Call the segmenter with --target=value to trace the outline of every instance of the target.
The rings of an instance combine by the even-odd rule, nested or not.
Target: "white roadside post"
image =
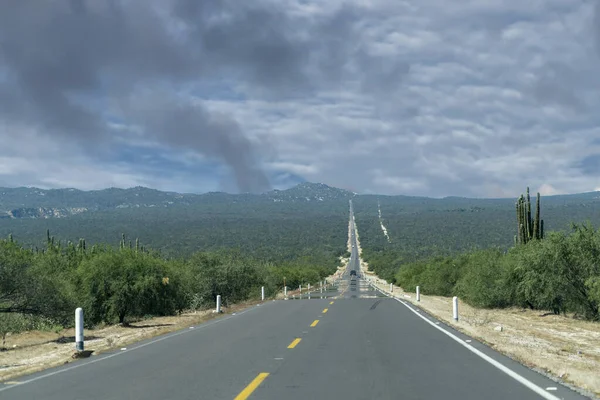
[[[308,285],[308,291],[310,294],[310,282]]]
[[[419,302],[420,300],[420,287],[418,286],[416,286],[416,301]]]
[[[76,337],[76,351],[84,351],[84,342],[83,319],[83,309],[78,307],[75,311],[75,321],[76,329],[75,327]]]
[[[216,300],[216,313],[220,313],[221,311],[221,295],[217,295]]]
[[[284,286],[284,296],[287,297],[287,286]]]
[[[261,300],[264,301],[265,299],[265,290],[264,286],[262,287],[261,288]]]
[[[302,287],[303,286],[299,285],[299,289],[300,297],[302,294]]]
[[[454,296],[453,299],[453,319],[456,321],[458,321],[458,297]]]
[[[390,293],[393,293],[393,283],[390,283]]]

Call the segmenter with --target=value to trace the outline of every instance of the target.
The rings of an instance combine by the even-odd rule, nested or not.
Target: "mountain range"
[[[111,188],[101,190],[85,191],[71,188],[46,190],[33,187],[0,188],[0,219],[43,218],[62,218],[83,213],[132,208],[148,208],[163,207],[240,204],[299,203],[346,201],[357,196],[365,200],[376,199],[379,204],[402,207],[406,212],[431,211],[446,211],[470,209],[504,209],[514,206],[515,199],[495,199],[452,197],[446,197],[441,199],[415,196],[362,195],[320,183],[304,182],[285,190],[274,190],[261,194],[232,194],[221,192],[211,192],[203,194],[191,194],[161,191],[144,187],[136,187],[127,189]],[[573,206],[588,208],[600,204],[600,191],[567,195],[543,196],[543,205],[551,208]]]
[[[188,206],[207,204],[224,204],[247,203],[266,204],[276,202],[317,202],[342,200],[346,201],[357,194],[342,189],[334,188],[324,184],[304,182],[285,190],[274,190],[261,194],[232,194],[221,192],[211,192],[203,194],[190,194],[171,192],[165,192],[144,187],[136,187],[128,189],[111,188],[92,191],[84,191],[72,188],[47,190],[36,188],[0,188],[0,219],[39,218],[62,218],[87,212],[104,211],[113,209]]]
[[[15,239],[27,246],[45,247],[47,229],[59,240],[76,242],[83,237],[90,243],[107,243],[117,246],[123,233],[130,239],[140,238],[142,244],[172,255],[188,254],[195,251],[237,248],[263,259],[284,261],[300,255],[309,258],[323,251],[332,263],[344,251],[347,239],[348,201],[352,198],[362,248],[380,251],[394,249],[418,257],[437,252],[453,253],[476,247],[500,246],[506,248],[512,246],[516,228],[515,198],[487,199],[455,197],[437,198],[360,194],[319,183],[304,182],[286,190],[274,190],[261,194],[231,194],[220,192],[193,194],[167,192],[141,187],[87,191],[74,189],[0,188],[0,238],[12,234]],[[570,195],[542,196],[542,215],[546,230],[568,230],[571,223],[590,221],[596,225],[600,224],[600,191]]]

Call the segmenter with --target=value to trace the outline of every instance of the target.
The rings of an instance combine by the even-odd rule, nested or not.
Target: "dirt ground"
[[[36,331],[30,331],[14,335],[8,335],[6,339],[6,346],[9,350],[0,352],[0,382],[11,381],[19,376],[75,361],[72,357],[75,352],[75,334],[74,329],[66,329],[59,333]],[[127,327],[116,325],[95,329],[84,329],[85,350],[93,350],[91,357],[106,351],[125,347],[141,340],[150,338],[198,324],[218,316],[211,310],[186,313],[179,316],[160,317],[132,323]],[[221,308],[224,314],[233,313],[260,303],[260,301],[251,301]]]

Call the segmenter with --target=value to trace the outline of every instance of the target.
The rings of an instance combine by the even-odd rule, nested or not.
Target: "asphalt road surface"
[[[269,301],[234,315],[225,315],[204,324],[133,345],[126,350],[103,354],[28,376],[15,379],[16,383],[0,385],[0,399],[88,400],[243,399],[289,400],[302,399],[458,399],[462,400],[539,399],[586,399],[575,392],[499,354],[482,344],[465,336],[417,311],[412,306],[385,296],[372,288],[361,278],[351,279],[349,272],[356,264],[349,268],[335,287],[321,293],[319,288],[314,288],[310,299]]]

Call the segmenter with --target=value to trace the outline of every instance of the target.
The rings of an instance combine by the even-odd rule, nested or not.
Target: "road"
[[[313,398],[334,399],[506,399],[586,399],[573,391],[499,354],[475,340],[465,343],[469,338],[415,310],[412,306],[385,296],[369,286],[368,282],[359,277],[353,285],[349,272],[353,268],[359,271],[355,242],[351,257],[354,261],[337,285],[322,293],[318,287],[309,298],[269,301],[234,315],[225,315],[201,325],[139,343],[125,350],[106,353],[60,367],[16,379],[18,383],[0,386],[0,399],[88,400],[139,399],[149,400],[180,399],[244,399],[289,400]]]

